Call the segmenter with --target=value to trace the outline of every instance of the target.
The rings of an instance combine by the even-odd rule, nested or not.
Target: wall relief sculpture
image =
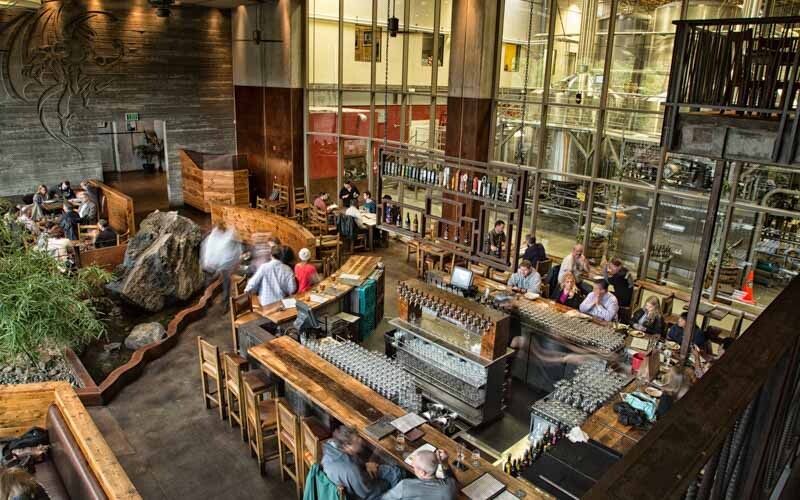
[[[82,153],[72,140],[71,127],[76,106],[87,108],[92,98],[110,86],[114,80],[113,72],[108,70],[123,59],[125,51],[122,41],[114,38],[100,42],[96,28],[118,21],[110,12],[87,10],[76,0],[52,0],[44,3],[39,10],[22,12],[6,23],[0,23],[0,48],[3,52],[0,85],[12,99],[35,104],[41,126],[49,136],[74,150],[83,158]]]

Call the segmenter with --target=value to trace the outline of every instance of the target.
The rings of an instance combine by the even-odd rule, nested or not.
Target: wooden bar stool
[[[223,375],[220,360],[220,356],[218,347],[205,341],[202,337],[198,336],[197,339],[199,359],[199,364],[204,402],[207,409],[213,407],[212,404],[217,404],[220,418],[224,420],[225,416],[224,408]],[[211,379],[216,386],[216,392],[211,392],[211,388],[208,379]]]
[[[246,378],[243,381],[243,396],[245,400],[245,413],[248,432],[247,437],[248,446],[252,455],[256,456],[260,473],[264,475],[266,462],[280,456],[277,452],[267,455],[265,449],[265,439],[277,439],[277,417],[275,391],[274,386],[270,386],[268,391],[260,391],[252,386]],[[271,393],[269,399],[263,399],[263,395],[267,392]]]
[[[231,323],[232,342],[235,352],[239,352],[238,337],[238,327],[244,324],[262,317],[258,312],[254,311],[252,301],[249,294],[241,294],[239,295],[230,297],[229,311]]]
[[[300,443],[299,418],[295,415],[291,409],[283,400],[278,400],[277,405],[278,447],[279,457],[279,462],[282,480],[285,480],[287,474],[296,484],[296,492],[298,498],[302,498],[302,481],[300,472],[302,469],[302,458],[298,456],[297,452],[300,448]],[[287,459],[290,453],[294,463],[289,465]]]
[[[242,397],[242,375],[247,365],[247,360],[236,353],[223,353],[224,382],[225,398],[227,403],[229,422],[232,429],[235,421],[240,427],[242,440],[245,440],[245,433],[246,423],[243,418],[245,414],[245,403]]]
[[[302,455],[302,468],[300,472],[300,476],[304,481],[312,464],[320,462],[322,455],[322,443],[331,436],[330,431],[326,428],[316,419],[312,417],[306,417],[301,419],[300,430],[300,436]]]

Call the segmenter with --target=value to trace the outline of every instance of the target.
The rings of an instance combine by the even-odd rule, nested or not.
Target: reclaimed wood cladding
[[[107,0],[90,6],[115,16],[91,19],[88,24],[95,33],[92,43],[101,55],[110,52],[115,40],[121,41],[125,52],[118,63],[98,69],[87,62],[87,72],[111,81],[110,86],[93,94],[84,108],[78,98],[72,100],[69,140],[80,150],[81,154],[49,136],[42,127],[37,111],[37,89],[27,103],[12,97],[3,79],[7,75],[0,75],[0,195],[32,192],[37,183],[55,184],[65,178],[75,182],[83,178],[102,178],[100,151],[104,143],[96,128],[99,122],[123,122],[125,112],[139,112],[142,120],[166,120],[169,169],[170,202],[174,205],[182,203],[179,150],[185,148],[223,153],[235,151],[230,15],[228,11],[201,7],[185,6],[174,10],[168,19],[158,18],[145,0]],[[21,11],[0,11],[0,27],[17,16]],[[66,12],[88,8],[85,2],[64,2]],[[0,31],[0,49],[7,43],[8,33]],[[5,65],[8,53],[0,50],[0,61]],[[49,2],[45,8],[53,8],[63,2]],[[58,128],[58,118],[52,118],[54,126]]]

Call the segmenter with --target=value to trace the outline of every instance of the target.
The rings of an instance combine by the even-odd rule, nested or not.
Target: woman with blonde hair
[[[577,284],[577,281],[573,272],[567,271],[562,276],[558,286],[551,293],[550,298],[561,304],[568,306],[574,309],[578,308],[583,300],[583,294]]]
[[[661,310],[660,300],[655,296],[650,296],[643,307],[635,311],[631,319],[631,326],[635,329],[650,334],[659,335],[663,335],[665,327],[664,319]]]
[[[39,483],[37,483],[33,476],[21,468],[16,467],[12,467],[7,469],[0,469],[0,500],[45,500],[50,498]]]

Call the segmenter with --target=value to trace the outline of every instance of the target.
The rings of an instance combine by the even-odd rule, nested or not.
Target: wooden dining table
[[[404,451],[397,451],[397,442],[393,434],[378,440],[365,431],[367,427],[384,416],[396,418],[407,414],[404,410],[289,337],[285,336],[250,348],[249,353],[254,359],[296,391],[340,422],[355,428],[370,445],[395,461],[411,473],[412,469],[404,460],[413,449],[426,444],[445,451],[453,460],[457,455],[460,445],[427,423],[418,427],[424,434],[415,442],[406,442]],[[509,476],[481,457],[478,466],[473,466],[470,460],[466,460],[466,470],[451,467],[461,489],[487,473],[505,485],[510,493],[528,499],[553,498],[526,481]],[[462,492],[459,498],[465,498]]]

